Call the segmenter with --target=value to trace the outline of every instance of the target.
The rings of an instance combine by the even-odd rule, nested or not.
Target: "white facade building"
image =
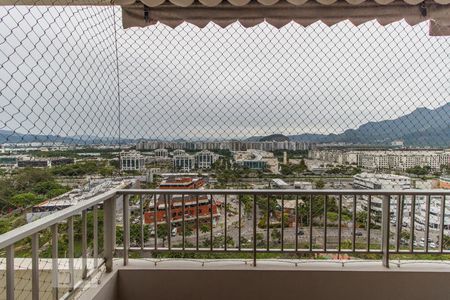
[[[132,151],[128,152],[122,152],[120,155],[120,162],[121,170],[124,171],[139,171],[144,169],[145,167],[145,158],[139,152],[135,151]]]
[[[345,164],[355,164],[362,168],[378,170],[386,170],[388,169],[404,171],[409,168],[412,168],[417,166],[424,167],[429,167],[433,170],[437,171],[440,170],[442,165],[450,165],[450,151],[442,150],[396,150],[374,151],[360,151],[332,150],[325,149],[321,150],[312,150],[308,153],[310,158],[332,163]]]
[[[265,151],[251,149],[246,151],[238,151],[234,152],[234,159],[237,164],[250,169],[258,170],[262,170],[269,169],[273,173],[279,173],[279,165],[278,160],[273,153]]]
[[[361,189],[380,189],[385,190],[402,189],[402,190],[411,188],[411,180],[408,176],[404,176],[389,174],[360,173],[354,176],[353,179],[353,187]]]
[[[173,161],[173,165],[174,169],[183,172],[189,172],[195,168],[195,157],[187,154],[183,154],[175,156],[174,155]]]
[[[167,158],[169,153],[167,149],[162,148],[154,150],[155,158],[161,159],[162,158]]]
[[[181,149],[178,149],[176,150],[172,153],[174,157],[177,156],[184,155],[186,152],[185,151]]]
[[[198,150],[219,150],[242,151],[252,149],[265,151],[286,150],[290,150],[294,151],[299,150],[308,150],[313,148],[315,144],[310,142],[290,141],[244,141],[236,140],[214,141],[168,141],[142,140],[136,143],[136,150],[155,150],[160,148],[173,149]]]
[[[213,163],[217,161],[218,157],[218,155],[212,152],[207,150],[204,150],[199,152],[195,154],[196,160],[197,168],[202,169],[209,169],[212,167]]]

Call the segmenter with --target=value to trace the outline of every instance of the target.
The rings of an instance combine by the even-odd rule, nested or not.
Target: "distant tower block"
[[[285,150],[283,153],[283,164],[287,165],[288,163],[288,158],[287,153]]]

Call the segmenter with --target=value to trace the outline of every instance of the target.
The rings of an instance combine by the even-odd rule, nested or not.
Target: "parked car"
[[[297,233],[297,235],[303,236],[304,235],[304,231],[303,230],[299,230]]]
[[[356,231],[355,234],[355,236],[359,236],[359,237],[363,236],[363,233],[360,231]]]

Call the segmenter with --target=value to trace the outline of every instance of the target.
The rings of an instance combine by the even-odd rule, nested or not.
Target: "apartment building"
[[[151,207],[148,211],[144,213],[144,220],[146,224],[152,224],[156,221],[157,224],[167,223],[168,219],[173,226],[180,225],[183,220],[186,222],[196,220],[198,212],[198,218],[203,222],[210,220],[212,215],[212,221],[214,225],[220,216],[220,214],[216,202],[212,196],[208,195],[200,195],[196,196],[192,195],[173,195],[169,196],[160,196],[156,201],[156,206]],[[201,189],[205,183],[204,179],[200,177],[170,177],[161,182],[159,189],[178,189],[182,190],[193,189]]]
[[[120,162],[121,170],[124,171],[139,171],[144,169],[145,167],[145,159],[143,155],[136,151],[132,151],[128,152],[122,152],[120,155]]]
[[[314,144],[315,143],[294,141],[265,141],[261,142],[257,141],[242,141],[238,140],[216,141],[194,141],[190,142],[184,141],[149,141],[141,140],[136,145],[136,150],[154,150],[162,148],[168,149],[201,150],[219,150],[242,151],[250,149],[265,151],[288,150],[294,151],[301,150],[308,150],[313,148]]]
[[[394,150],[370,151],[330,150],[311,150],[309,153],[309,158],[314,159],[321,160],[325,162],[343,164],[353,164],[363,168],[376,170],[389,169],[405,171],[406,169],[418,166],[423,167],[429,167],[433,170],[439,171],[443,165],[450,165],[450,151],[446,150]]]

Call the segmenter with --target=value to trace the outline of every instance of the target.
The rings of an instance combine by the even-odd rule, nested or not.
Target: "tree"
[[[200,226],[200,230],[203,234],[204,233],[210,232],[210,225],[205,223]]]
[[[162,247],[165,247],[165,242],[168,237],[169,231],[168,224],[162,224],[157,226],[157,237],[163,240],[163,244]]]
[[[315,183],[315,188],[318,189],[323,189],[325,187],[325,183],[322,179],[318,179]]]
[[[368,217],[367,211],[359,211],[358,213],[357,211],[356,218],[357,226],[360,228],[366,228],[367,222],[367,215]]]
[[[308,169],[306,164],[304,160],[305,159],[301,159],[301,160],[298,166],[299,170],[302,170],[299,172],[303,172],[307,170]]]
[[[443,244],[443,249],[448,249],[450,245],[450,236],[446,235],[443,236],[442,246]],[[439,242],[441,242],[440,240]]]
[[[421,176],[429,174],[431,172],[431,168],[430,166],[426,166],[422,167],[420,166],[416,166],[411,168],[406,169],[406,172],[410,174],[415,174],[413,175]]]
[[[243,195],[240,197],[240,201],[244,206],[244,213],[248,215],[249,214],[251,213],[253,204],[252,203],[253,201],[251,196],[249,195]]]
[[[264,246],[265,243],[264,239],[264,235],[261,233],[257,233],[256,236],[256,240],[257,246],[262,247],[260,246]]]
[[[140,224],[130,224],[130,243],[133,245],[140,245],[141,243],[141,226]],[[144,232],[143,239],[144,239],[142,242],[144,242],[148,240],[150,235],[149,230],[149,225],[144,225],[144,229],[143,234]]]
[[[285,176],[292,175],[293,172],[291,167],[289,166],[291,165],[282,164],[280,165],[281,169],[281,171],[280,169],[281,174]]]
[[[38,203],[42,201],[43,197],[30,192],[29,193],[25,193],[19,194],[16,195],[11,198],[11,204],[12,204],[16,207],[27,207]]]
[[[281,233],[278,229],[274,229],[273,231],[272,229],[271,236],[272,240],[278,242],[276,243],[281,243]]]
[[[194,226],[191,224],[186,222],[184,227],[186,228],[181,227],[181,234],[183,234],[183,230],[185,231],[184,234],[184,236],[191,236],[193,233]]]
[[[309,210],[309,202],[308,204],[304,203],[299,203],[297,208],[298,214],[298,220],[300,227],[303,227],[304,221],[306,221],[307,220],[303,220],[308,216]]]

